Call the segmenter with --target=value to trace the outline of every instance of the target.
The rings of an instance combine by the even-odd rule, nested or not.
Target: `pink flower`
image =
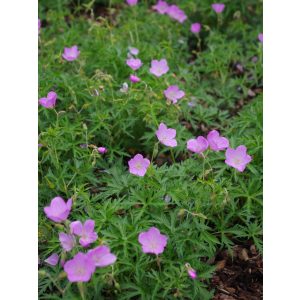
[[[230,166],[236,169],[240,172],[243,172],[246,166],[252,159],[252,157],[251,156],[247,154],[247,150],[246,146],[242,145],[240,145],[235,149],[229,148],[227,149],[225,154],[226,158],[225,163]]]
[[[129,47],[129,51],[131,54],[136,56],[137,54],[138,56],[139,50],[138,49],[133,47]]]
[[[211,5],[212,9],[218,14],[222,13],[225,7],[225,4],[221,3],[215,3]]]
[[[185,266],[187,270],[188,274],[192,279],[196,279],[197,278],[197,274],[195,270],[189,265],[191,264],[186,263]]]
[[[80,51],[78,49],[77,45],[75,45],[70,48],[64,48],[64,53],[62,55],[63,58],[68,61],[73,61],[77,59],[80,53]]]
[[[195,139],[191,139],[187,141],[187,149],[193,152],[200,154],[208,148],[208,142],[203,136],[199,136]]]
[[[38,31],[40,34],[41,25],[41,21],[42,20],[38,19]]]
[[[74,247],[76,242],[74,236],[71,234],[67,234],[62,232],[60,233],[59,234],[59,239],[62,247],[66,252],[71,251]]]
[[[138,237],[138,241],[142,246],[142,251],[145,253],[150,253],[158,255],[164,252],[164,248],[166,247],[168,238],[166,235],[162,235],[159,230],[155,227],[151,227],[148,231],[145,232],[141,232]]]
[[[129,6],[133,6],[137,4],[138,2],[138,0],[126,0],[126,1]]]
[[[100,147],[97,149],[100,154],[105,154],[107,152],[107,148],[103,147]]]
[[[258,35],[258,39],[262,44],[263,42],[263,33],[259,33]]]
[[[128,161],[129,168],[129,172],[132,174],[142,177],[144,176],[150,164],[150,161],[146,158],[145,158],[140,154],[136,154],[132,159]]]
[[[112,264],[116,261],[117,257],[113,254],[110,251],[109,247],[108,247],[104,245],[103,246],[99,246],[93,249],[88,251],[87,254],[94,262],[96,267],[105,267]]]
[[[128,58],[126,62],[127,64],[131,69],[135,70],[139,69],[142,65],[142,63],[140,59],[130,58],[129,60]]]
[[[97,240],[98,236],[96,232],[94,232],[95,221],[91,220],[87,220],[83,225],[80,221],[71,222],[70,227],[71,233],[76,235],[80,237],[79,242],[83,247],[87,247],[88,246],[92,243]]]
[[[160,61],[156,60],[152,60],[151,63],[150,73],[151,73],[156,76],[159,77],[164,74],[168,72],[169,70],[168,64],[166,59],[161,59]]]
[[[86,254],[79,252],[73,258],[73,259],[67,261],[64,265],[64,270],[67,274],[68,280],[71,282],[85,282],[89,281],[96,268],[94,263],[91,257],[90,257]]]
[[[55,222],[61,222],[66,220],[71,210],[72,204],[72,199],[69,199],[66,204],[63,198],[62,198],[58,196],[51,200],[51,202],[50,206],[44,208],[45,213],[48,218]]]
[[[56,253],[54,253],[48,257],[45,261],[46,263],[53,266],[57,265],[59,258],[58,254]]]
[[[229,147],[229,140],[224,137],[220,137],[219,131],[213,130],[211,131],[210,131],[207,137],[208,142],[211,149],[215,151],[223,150]]]
[[[167,128],[167,127],[164,123],[160,123],[158,130],[156,131],[156,135],[159,141],[163,144],[167,146],[173,147],[177,146],[177,142],[175,138],[176,136],[176,130],[171,128]]]
[[[196,33],[195,34],[200,32],[201,30],[201,24],[199,23],[194,23],[192,24],[190,29],[192,33]]]
[[[140,81],[141,79],[135,75],[130,75],[130,77],[129,78],[132,83],[136,83]]]
[[[187,17],[184,12],[179,7],[175,5],[171,5],[167,10],[167,14],[173,19],[177,20],[178,22],[183,23],[187,18]]]
[[[54,108],[56,104],[57,94],[55,92],[51,91],[47,94],[47,97],[40,98],[39,100],[39,104],[46,108]]]
[[[159,0],[156,5],[155,4],[152,8],[158,12],[160,14],[164,14],[168,11],[169,5],[166,1]]]
[[[165,97],[173,102],[173,104],[177,103],[177,101],[185,96],[185,93],[182,91],[178,89],[180,88],[176,85],[171,85],[173,86],[169,86],[164,92]]]

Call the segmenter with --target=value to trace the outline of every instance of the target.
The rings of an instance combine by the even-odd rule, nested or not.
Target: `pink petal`
[[[75,221],[70,224],[70,229],[71,233],[75,234],[76,235],[81,236],[83,231],[83,226],[81,222],[79,221]]]

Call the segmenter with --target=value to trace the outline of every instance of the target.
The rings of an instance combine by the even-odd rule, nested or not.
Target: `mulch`
[[[224,250],[217,254],[214,264],[218,267],[211,281],[211,288],[216,290],[213,300],[258,300],[263,299],[263,262],[262,257],[258,252],[254,245],[250,244],[244,245],[237,245],[233,247],[233,253],[230,255],[229,251]]]

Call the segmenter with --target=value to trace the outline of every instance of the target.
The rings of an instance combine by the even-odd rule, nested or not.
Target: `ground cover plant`
[[[262,2],[254,0],[214,2],[207,0],[191,1],[100,1],[43,0],[39,2],[39,267],[39,299],[259,299],[260,295],[250,293],[246,286],[233,289],[219,286],[214,276],[232,262],[237,249],[241,249],[238,261],[248,261],[261,256],[262,246]],[[248,291],[247,298],[239,296],[243,289]],[[227,256],[233,259],[224,259],[224,250]]]

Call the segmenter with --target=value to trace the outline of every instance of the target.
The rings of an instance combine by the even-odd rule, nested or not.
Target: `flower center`
[[[241,163],[241,159],[237,158],[233,158],[235,159],[233,160],[236,165],[239,165]]]
[[[76,275],[82,275],[86,272],[85,271],[82,267],[78,267],[76,270]]]
[[[172,99],[176,98],[176,93],[174,92],[170,92],[169,95],[170,98]]]
[[[136,169],[141,170],[142,168],[142,164],[140,162],[136,163],[136,167],[135,165]]]
[[[157,243],[155,241],[151,241],[150,245],[152,250],[155,250],[157,247]]]

